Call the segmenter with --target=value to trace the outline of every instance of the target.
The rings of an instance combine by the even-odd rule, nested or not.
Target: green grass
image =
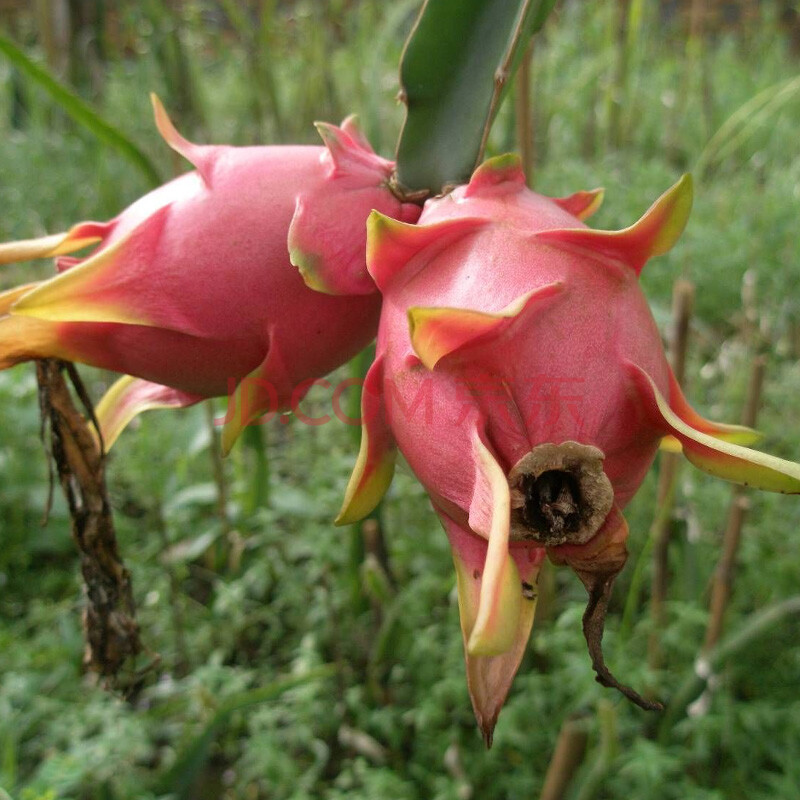
[[[789,617],[723,664],[706,713],[681,717],[658,737],[658,722],[595,684],[579,626],[585,596],[574,575],[559,570],[551,616],[538,624],[488,753],[484,749],[468,704],[449,546],[418,483],[401,467],[385,504],[385,527],[397,588],[378,598],[363,581],[351,532],[331,526],[355,455],[354,434],[342,424],[267,426],[271,506],[251,511],[254,450],[241,447],[226,465],[233,540],[220,532],[204,410],[152,413],[122,436],[109,463],[109,482],[123,555],[132,571],[143,641],[161,660],[131,703],[96,686],[82,674],[81,588],[64,505],[58,494],[48,527],[39,525],[48,490],[32,367],[0,373],[0,786],[16,800],[143,800],[170,797],[179,765],[192,798],[457,800],[468,783],[474,797],[537,797],[561,722],[573,713],[584,714],[590,745],[572,797],[714,800],[796,797],[800,759],[800,622]],[[683,274],[698,287],[686,391],[700,410],[718,419],[737,419],[755,349],[769,356],[761,424],[769,451],[800,459],[800,369],[791,336],[800,321],[800,157],[797,144],[800,108],[796,100],[753,122],[751,133],[699,180],[691,222],[676,249],[646,267],[642,281],[660,325],[667,327],[672,281]],[[613,6],[570,2],[551,19],[534,58],[538,190],[556,195],[604,184],[607,201],[591,224],[604,228],[628,226],[684,171],[692,169],[715,131],[753,96],[799,72],[771,19],[746,32],[746,49],[732,32],[705,43],[714,107],[708,117],[695,73],[684,81],[685,48],[678,29],[647,17],[632,57],[621,148],[607,148],[605,98],[615,59],[607,33]],[[191,134],[208,141],[315,141],[311,121],[359,112],[373,141],[389,156],[402,118],[395,103],[396,63],[416,4],[304,3],[277,6],[259,42],[269,43],[268,54],[247,68],[243,37],[210,22],[210,5],[186,4],[180,31],[199,104]],[[709,583],[719,551],[730,489],[685,465],[680,476],[662,671],[646,673],[648,575],[629,634],[620,632],[620,614],[655,511],[653,474],[629,509],[631,559],[617,584],[605,648],[615,674],[637,687],[651,683],[668,700],[691,674],[706,628]],[[27,125],[10,128],[10,92],[0,92],[0,240],[64,229],[77,219],[110,217],[146,189],[136,169],[55,112],[47,98],[30,87]],[[726,630],[736,633],[760,610],[795,594],[800,566],[800,505],[790,497],[752,496]],[[123,20],[137,48],[108,64],[98,110],[128,133],[168,175],[174,163],[153,129],[147,91],[179,97],[160,52],[170,18],[150,19],[131,4]],[[325,664],[335,671],[213,721],[233,697]],[[746,273],[755,289],[756,342],[743,335],[741,289]],[[196,553],[210,540],[242,548],[238,564],[210,563]],[[380,760],[353,749],[340,735],[343,725],[368,735],[382,747]],[[491,137],[492,153],[513,147],[511,108],[504,108]],[[48,273],[49,264],[9,268],[7,284]],[[280,111],[278,120],[253,75],[273,80]],[[616,738],[602,740],[597,707],[606,702]],[[89,389],[98,398],[112,375],[86,370]],[[309,401],[324,414],[329,397],[322,390]],[[205,759],[191,760],[205,735]],[[453,774],[454,751],[464,776]]]

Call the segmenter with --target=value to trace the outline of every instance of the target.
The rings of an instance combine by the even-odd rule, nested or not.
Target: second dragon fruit
[[[364,383],[362,446],[338,522],[351,522],[371,512],[390,482],[398,448],[427,490],[453,547],[469,686],[475,712],[488,743],[534,622],[537,572],[544,556],[573,568],[591,595],[583,626],[598,679],[646,708],[655,705],[616,681],[604,664],[600,643],[611,585],[626,560],[627,527],[621,511],[637,491],[664,437],[698,467],[721,477],[771,491],[800,493],[800,466],[742,447],[756,439],[751,430],[708,422],[689,408],[669,368],[655,324],[637,278],[647,259],[665,252],[674,244],[687,222],[692,200],[691,178],[685,176],[628,229],[614,232],[591,230],[580,221],[598,206],[600,193],[585,192],[555,201],[527,190],[517,157],[503,156],[484,163],[466,186],[428,202],[416,227],[373,213],[368,224],[367,267],[384,297],[376,359]]]

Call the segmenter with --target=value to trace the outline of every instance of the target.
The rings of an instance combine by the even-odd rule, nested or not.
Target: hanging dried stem
[[[129,572],[119,555],[111,511],[105,484],[103,450],[88,426],[85,417],[76,409],[65,378],[66,373],[90,420],[95,421],[92,406],[74,365],[51,359],[36,362],[43,438],[52,457],[68,506],[72,522],[72,536],[79,550],[87,604],[84,610],[83,621],[86,644],[83,666],[107,679],[111,685],[126,660],[142,651]]]
[[[589,594],[589,600],[583,616],[583,631],[596,676],[596,681],[605,687],[615,689],[640,708],[650,711],[661,711],[664,707],[662,703],[644,697],[630,687],[619,682],[610,671],[605,663],[602,647],[602,641],[610,596],[616,576],[622,568],[621,566],[610,569],[607,573],[577,572]]]

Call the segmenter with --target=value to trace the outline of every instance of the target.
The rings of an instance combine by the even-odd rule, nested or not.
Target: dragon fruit
[[[637,279],[644,263],[671,248],[684,228],[692,203],[691,179],[686,175],[654,204],[634,226],[614,232],[590,229],[582,222],[601,202],[600,190],[554,200],[527,190],[517,157],[501,156],[478,167],[469,184],[428,202],[416,227],[373,213],[368,220],[367,267],[384,297],[375,361],[366,378],[362,399],[363,441],[337,522],[349,523],[370,512],[391,482],[398,447],[426,489],[450,540],[454,557],[469,690],[476,716],[488,744],[534,623],[537,573],[545,555],[574,569],[590,593],[583,624],[598,682],[617,688],[642,707],[655,705],[616,681],[603,662],[601,643],[605,612],[614,579],[625,563],[627,527],[621,512],[641,483],[662,440],[701,469],[726,479],[777,492],[800,493],[800,466],[744,447],[756,438],[751,429],[708,422],[690,408],[668,366],[657,329]]]
[[[31,358],[56,357],[127,373],[104,397],[96,410],[107,447],[136,414],[148,408],[186,406],[208,397],[230,395],[229,407],[223,431],[223,448],[228,451],[243,427],[265,412],[294,408],[315,379],[349,359],[375,336],[381,301],[364,263],[367,217],[372,208],[411,223],[419,216],[420,207],[397,200],[388,187],[394,164],[375,154],[350,117],[340,126],[317,124],[325,146],[205,146],[189,143],[175,129],[158,100],[153,96],[156,124],[166,143],[192,163],[196,169],[143,196],[110,222],[83,222],[62,234],[0,245],[0,263],[54,255],[59,274],[45,281],[11,289],[0,296],[0,369]],[[66,255],[96,243],[89,256],[81,259]]]

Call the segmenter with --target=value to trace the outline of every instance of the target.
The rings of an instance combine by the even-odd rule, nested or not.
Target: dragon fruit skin
[[[351,522],[370,512],[389,484],[398,447],[426,489],[451,541],[455,563],[469,687],[477,719],[488,743],[532,628],[537,571],[545,554],[574,568],[591,594],[583,626],[600,683],[617,687],[638,703],[648,705],[635,692],[617,683],[603,663],[600,647],[603,620],[613,579],[625,563],[627,528],[621,512],[640,485],[663,439],[707,472],[769,490],[800,493],[800,466],[740,446],[756,438],[751,430],[708,422],[690,409],[669,369],[656,326],[638,283],[638,274],[649,257],[668,251],[683,229],[691,207],[691,181],[687,176],[663,195],[635,225],[620,232],[592,231],[580,221],[598,205],[600,194],[587,191],[556,201],[528,191],[516,156],[487,161],[466,185],[427,203],[417,226],[404,225],[373,213],[368,223],[367,267],[385,297],[374,364],[366,378],[362,400],[363,431],[360,454],[337,523]]]
[[[244,425],[265,411],[287,410],[298,402],[314,380],[348,360],[375,336],[381,301],[364,263],[366,217],[374,208],[408,222],[416,221],[421,209],[398,201],[387,186],[394,164],[375,155],[350,118],[340,127],[318,124],[325,146],[273,146],[243,147],[194,145],[179,135],[154,96],[157,126],[168,144],[197,168],[145,195],[108,223],[80,223],[65,234],[0,245],[0,262],[47,256],[57,256],[58,275],[41,283],[13,289],[0,296],[0,368],[28,359],[53,356],[127,373],[97,407],[107,447],[134,415],[145,408],[187,405],[209,396],[232,395],[223,435],[223,447],[228,450]],[[98,246],[84,259],[64,255],[96,241]]]

